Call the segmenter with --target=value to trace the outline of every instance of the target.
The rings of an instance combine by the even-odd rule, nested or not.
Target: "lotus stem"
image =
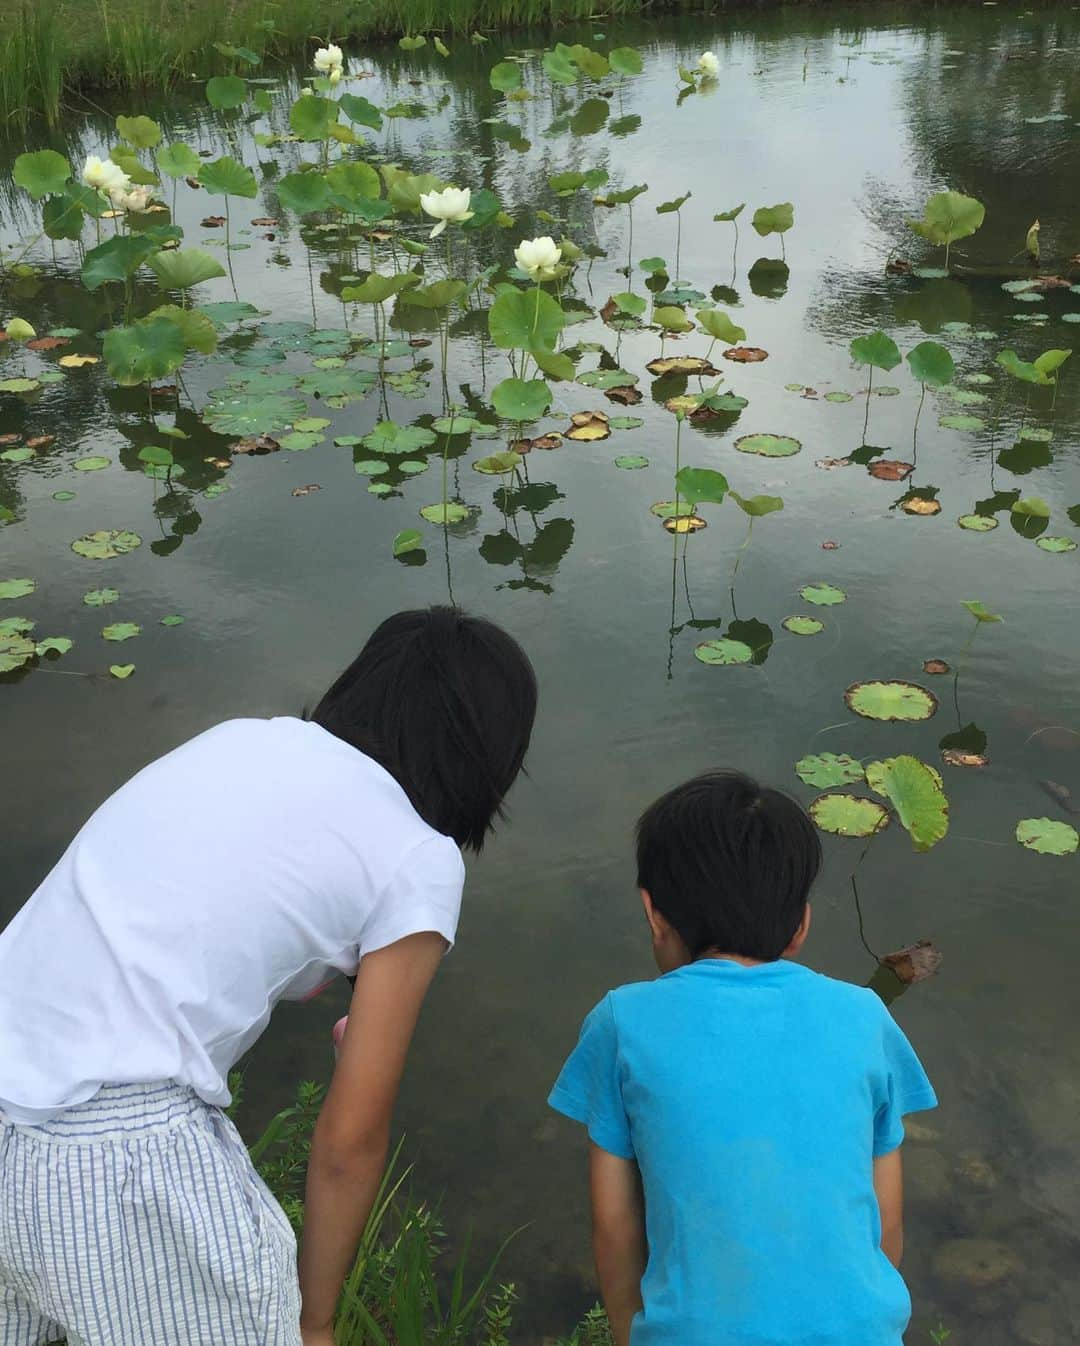
[[[676,257],[675,276],[676,284],[678,282],[681,271],[681,208],[676,211],[677,225]]]
[[[731,580],[731,590],[733,596],[735,584],[743,556],[751,541],[754,521],[754,517],[748,515],[748,527],[746,535],[738,550]]]
[[[872,390],[872,385],[873,365],[869,366],[869,372],[864,421],[864,425],[862,435],[862,445],[865,446],[867,433],[870,408],[870,398]]]
[[[229,197],[227,192],[224,196],[224,203],[226,223],[226,251],[228,270],[235,301],[239,302],[231,255],[232,250],[231,243],[231,223],[229,203]],[[310,251],[309,253],[309,270],[310,268]]]
[[[633,251],[633,205],[631,201],[628,205],[629,226],[628,243],[628,265],[627,272],[628,280],[632,281],[633,271],[632,253]]]
[[[917,461],[917,438],[919,423],[926,395],[926,383],[921,383],[921,396],[917,411],[913,429],[913,467]]]

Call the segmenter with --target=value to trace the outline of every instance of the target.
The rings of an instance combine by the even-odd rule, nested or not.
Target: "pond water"
[[[390,347],[384,387],[371,387],[379,363],[341,333],[373,334],[371,305],[342,305],[339,291],[370,266],[369,245],[280,206],[275,184],[320,147],[256,144],[254,133],[285,132],[297,76],[276,80],[269,116],[211,113],[197,84],[168,100],[76,114],[55,146],[77,163],[113,142],[112,113],[147,112],[197,151],[234,154],[257,172],[258,199],[229,201],[235,293],[258,311],[221,324],[218,355],[188,357],[178,395],[158,398],[158,423],[188,435],[167,440],[150,423],[145,389],[118,390],[102,365],[59,370],[60,355],[100,352],[99,328],[122,318],[122,286],[86,294],[72,243],[31,249],[39,274],[10,284],[6,307],[71,344],[33,353],[6,344],[0,378],[63,374],[32,393],[0,395],[0,433],[55,439],[0,461],[0,577],[33,577],[37,590],[0,608],[75,646],[2,677],[5,865],[0,922],[11,916],[98,800],[148,760],[226,716],[299,712],[390,611],[449,599],[506,624],[534,657],[543,695],[528,777],[513,792],[511,823],[471,868],[460,938],[426,1011],[399,1108],[421,1193],[442,1194],[450,1228],[474,1224],[481,1250],[526,1223],[503,1266],[526,1297],[519,1317],[530,1342],[564,1329],[591,1300],[582,1137],[546,1112],[544,1097],[587,1009],[610,985],[652,974],[631,867],[631,822],[655,794],[708,765],[736,764],[811,801],[793,766],[806,753],[913,754],[942,768],[951,808],[949,836],[926,855],[895,825],[873,842],[859,872],[867,941],[879,953],[932,937],[945,965],[895,1005],[942,1095],[909,1144],[908,1276],[916,1300],[912,1342],[943,1320],[958,1342],[1071,1342],[1080,1323],[1078,1134],[1077,858],[1035,854],[1015,843],[1020,818],[1067,819],[1080,774],[1076,552],[1046,550],[1013,503],[1038,497],[1051,509],[1042,537],[1078,538],[1080,396],[1074,359],[1053,391],[1011,380],[994,358],[1008,347],[1028,361],[1080,333],[1080,292],[1063,287],[1018,297],[1001,284],[1037,274],[1022,256],[1032,219],[1041,219],[1042,272],[1078,282],[1075,181],[1080,173],[1080,15],[982,7],[921,12],[815,10],[585,25],[557,36],[601,49],[634,44],[645,58],[640,77],[552,87],[536,61],[552,37],[456,44],[450,60],[391,48],[352,53],[353,91],[380,106],[417,102],[425,114],[374,131],[366,157],[496,194],[515,224],[470,235],[470,267],[511,266],[517,241],[550,232],[588,250],[562,289],[579,371],[620,368],[638,376],[639,406],[609,403],[601,387],[553,381],[554,411],[528,434],[566,430],[575,411],[641,418],[641,426],[527,455],[513,481],[471,470],[506,442],[458,436],[449,443],[448,490],[468,516],[445,533],[417,513],[441,498],[441,442],[405,455],[421,472],[357,473],[380,453],[358,442],[382,419],[427,427],[444,409],[433,315],[389,303],[390,340],[434,344]],[[676,423],[664,400],[717,382],[651,377],[660,334],[601,322],[605,300],[629,289],[651,300],[641,259],[667,259],[667,300],[715,301],[769,358],[744,365],[713,356],[742,411],[682,425],[681,464],[721,470],[738,493],[783,498],[740,554],[747,523],[733,501],[698,506],[707,529],[674,539],[648,507],[672,496]],[[298,1079],[329,1074],[329,1030],[346,998],[281,1010],[248,1068],[248,1126],[284,1104]],[[865,983],[875,966],[861,944],[848,880],[863,843],[830,836],[807,961],[828,973]],[[214,434],[200,417],[212,389],[248,378],[247,415],[301,384],[306,416],[327,419],[272,455],[228,457],[237,433]],[[448,397],[481,419],[509,360],[488,338],[485,291],[450,316]],[[951,187],[986,205],[984,227],[952,248],[949,278],[886,274],[890,257],[941,267],[943,254],[905,228],[931,194]],[[913,439],[920,389],[905,364],[873,378],[852,364],[848,342],[883,327],[905,353],[924,339],[946,344],[957,366],[950,390],[929,393]],[[912,679],[940,695],[939,712],[926,723],[878,723],[849,713],[842,693],[859,679]],[[186,241],[224,259],[221,201],[178,182],[175,207]],[[587,189],[557,198],[549,177],[597,168],[610,175],[596,195],[648,183],[632,209],[594,207]],[[971,722],[986,734],[987,767],[941,766],[940,738]],[[144,545],[112,560],[75,555],[72,540],[102,528],[135,531]],[[505,101],[487,82],[495,61],[529,50],[527,102]],[[922,672],[929,658],[956,664],[974,624],[961,602],[978,599],[1005,622],[981,625],[958,682]],[[35,233],[36,207],[8,190],[2,241],[23,246]],[[752,663],[718,668],[695,659],[695,646],[724,636],[751,646]],[[777,459],[736,451],[736,439],[761,432],[794,437],[802,452]],[[762,239],[749,225],[755,208],[792,202],[794,228]],[[679,70],[710,47],[721,75],[680,99]],[[138,450],[167,443],[184,475],[148,480]],[[161,829],[229,829],[229,818],[202,816],[198,797]],[[865,466],[882,456],[917,465],[906,481],[877,480]],[[840,587],[846,603],[810,607],[798,590],[816,582]],[[666,355],[706,355],[710,338],[699,331],[665,343]],[[136,315],[163,302],[145,268],[133,283]],[[225,277],[194,291],[201,305],[234,300]],[[132,622],[143,630],[121,646],[101,639],[103,625]],[[394,560],[395,535],[416,528],[424,549]],[[797,613],[825,622],[812,639],[780,626]],[[654,209],[687,193],[676,269],[676,217]],[[406,216],[397,233],[424,241],[430,222]],[[973,511],[1000,523],[992,532],[957,527]],[[465,233],[451,225],[456,268],[465,267]],[[443,240],[428,252],[429,281],[442,273]],[[905,513],[914,487],[938,514]],[[746,201],[738,230],[712,216]],[[84,592],[117,589],[109,606],[86,606]],[[393,270],[389,242],[375,242],[378,268]]]

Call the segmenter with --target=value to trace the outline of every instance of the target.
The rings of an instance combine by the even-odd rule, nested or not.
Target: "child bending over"
[[[933,1089],[905,1037],[875,993],[813,972],[795,962],[810,927],[809,891],[820,866],[820,846],[812,824],[796,802],[735,772],[713,772],[677,787],[646,810],[637,828],[638,880],[660,978],[614,989],[593,1009],[549,1099],[552,1106],[588,1129],[594,1250],[602,1294],[619,1346],[900,1346],[911,1303],[898,1269],[903,1246],[901,1147],[904,1114],[937,1106]]]

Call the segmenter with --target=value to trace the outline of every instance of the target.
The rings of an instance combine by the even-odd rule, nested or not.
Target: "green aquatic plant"
[[[784,235],[794,226],[794,207],[792,203],[787,202],[768,207],[761,207],[756,210],[751,221],[752,227],[762,238],[776,233],[780,237],[782,258],[786,263],[786,254],[784,246]]]
[[[755,519],[783,510],[784,503],[781,497],[775,496],[760,495],[745,497],[734,491],[729,491],[730,496],[747,518],[747,531],[744,539],[737,551],[735,563],[731,576],[730,587],[733,600],[736,581],[743,558],[752,541]]]
[[[686,193],[672,200],[664,202],[656,206],[655,210],[658,215],[664,215],[674,213],[676,217],[675,277],[677,282],[680,275],[681,243],[681,207],[692,197],[692,192],[688,191]]]
[[[894,340],[881,329],[866,336],[855,338],[851,341],[849,347],[851,358],[857,367],[865,367],[869,369],[862,442],[865,445],[869,418],[873,371],[876,368],[888,373],[901,362],[901,354]]]
[[[921,237],[937,246],[945,246],[945,270],[948,272],[951,244],[972,235],[981,227],[985,217],[985,207],[976,199],[954,191],[945,191],[931,196],[926,203],[922,220],[908,220],[908,227]]]
[[[927,387],[941,388],[951,383],[955,375],[954,361],[948,349],[939,343],[925,340],[916,346],[905,356],[913,377],[921,384],[921,393],[913,429],[914,455],[917,451],[917,438],[919,421],[925,400]]]
[[[739,233],[737,220],[745,208],[745,202],[714,215],[714,222],[732,223],[734,232],[734,241],[732,259],[732,270],[734,278],[736,268]]]

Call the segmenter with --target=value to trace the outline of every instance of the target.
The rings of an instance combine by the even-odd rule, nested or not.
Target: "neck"
[[[724,952],[717,949],[709,949],[693,961],[699,961],[703,959],[715,959],[732,961],[746,967],[760,965],[764,960],[756,959],[733,953]]]

